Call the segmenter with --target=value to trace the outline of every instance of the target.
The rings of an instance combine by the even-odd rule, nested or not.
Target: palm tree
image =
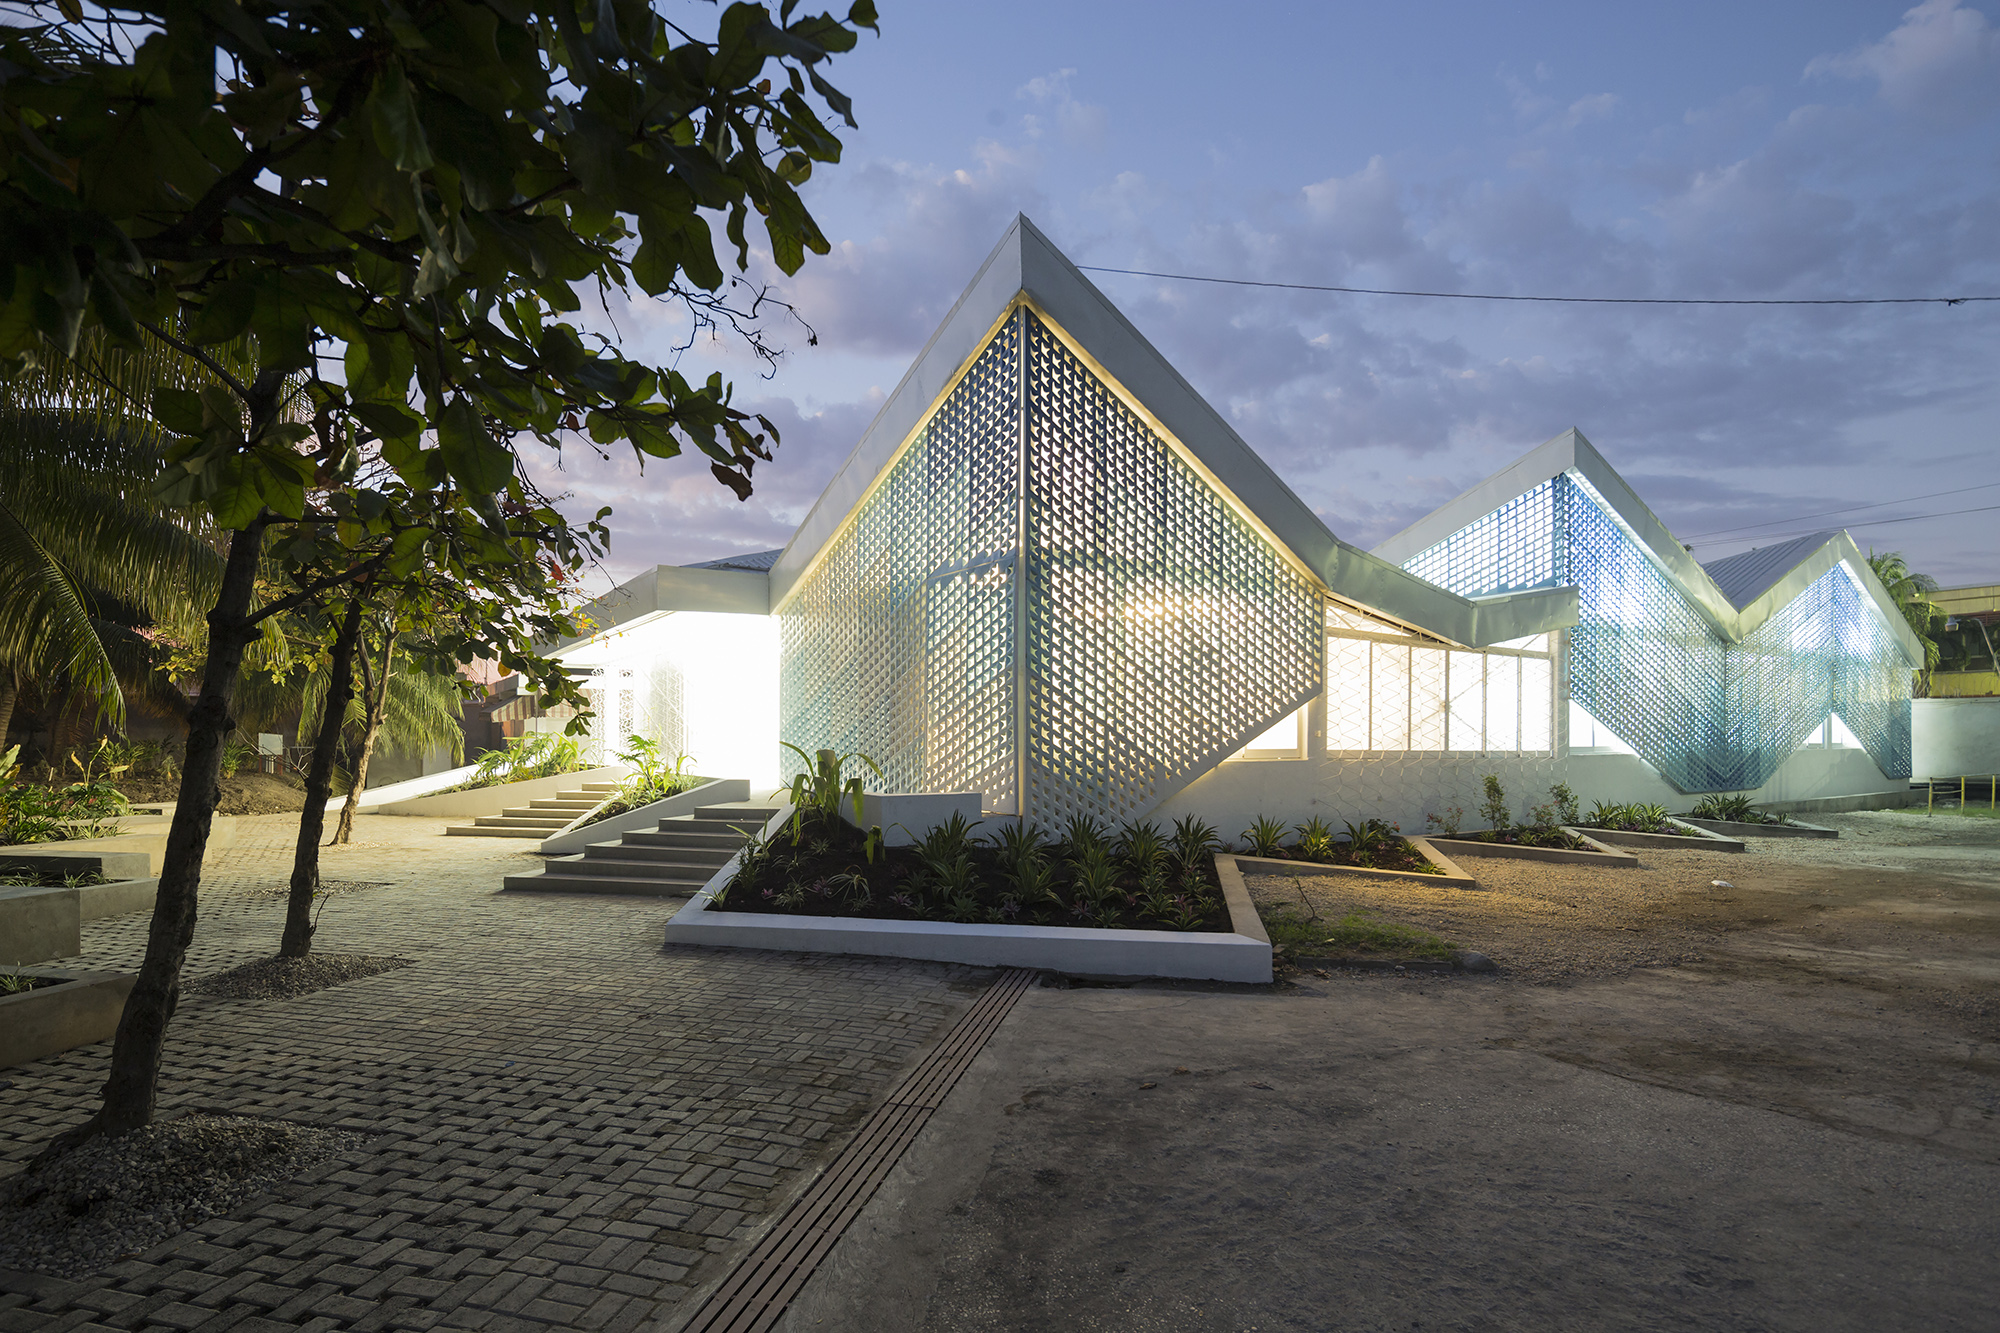
[[[155,386],[200,387],[210,373],[192,361],[159,348],[137,353],[91,345],[72,360],[54,358],[0,386],[0,737],[11,718],[18,690],[27,680],[63,680],[97,700],[99,716],[120,725],[127,711],[121,675],[165,698],[174,693],[154,674],[130,629],[135,625],[192,622],[214,596],[224,564],[217,543],[199,522],[153,498],[166,442],[144,414]]]
[[[1872,548],[1867,557],[1867,563],[1889,593],[1912,631],[1923,645],[1925,660],[1920,672],[1920,693],[1927,691],[1929,674],[1936,669],[1940,659],[1940,650],[1932,631],[1944,615],[1930,597],[1941,587],[1933,577],[1913,571],[1900,552],[1875,553]]]

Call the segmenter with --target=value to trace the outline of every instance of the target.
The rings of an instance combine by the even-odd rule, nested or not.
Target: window
[[[1386,623],[1367,620],[1348,610],[1330,611],[1327,657],[1327,749],[1331,752],[1452,752],[1546,754],[1553,749],[1553,671],[1549,635],[1528,636],[1503,649],[1461,650],[1434,645]]]

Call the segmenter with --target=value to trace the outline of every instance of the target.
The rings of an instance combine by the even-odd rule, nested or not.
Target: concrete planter
[[[0,1068],[17,1066],[84,1045],[107,1040],[115,1034],[127,997],[136,979],[135,974],[29,967],[19,969],[26,975],[60,980],[65,984],[39,987],[17,994],[0,996]]]
[[[590,844],[617,841],[628,831],[651,830],[663,819],[689,813],[703,806],[745,801],[750,798],[748,781],[740,779],[719,779],[613,817],[588,824],[577,822],[541,842],[537,850],[544,855],[567,855],[582,852]]]
[[[507,808],[526,805],[532,800],[553,798],[561,791],[579,791],[586,783],[620,781],[632,771],[622,764],[582,770],[552,777],[532,779],[496,786],[426,796],[379,805],[370,809],[370,813],[452,819],[498,815]]]
[[[46,887],[24,886],[0,888],[0,967],[81,954],[80,922],[152,909],[157,893],[156,877],[77,887]]]
[[[1689,818],[1681,821],[1730,838],[1836,838],[1840,835],[1837,829],[1808,824],[1770,825],[1740,822]]]
[[[1442,875],[1325,864],[1236,854],[1233,859],[1243,874],[1276,875],[1307,877],[1319,874],[1355,875],[1386,880],[1420,881],[1466,889],[1478,888],[1477,881],[1438,850],[1429,839],[1413,837],[1406,840],[1419,854],[1443,871]]]
[[[713,894],[733,878],[741,857],[739,852],[665,926],[667,945],[696,945],[894,957],[976,965],[1040,968],[1076,975],[1115,977],[1166,977],[1269,984],[1272,978],[1271,946],[1232,857],[1217,854],[1216,866],[1233,928],[1229,934],[923,922],[731,912],[710,908]],[[788,805],[766,825],[767,834],[781,827],[792,813]]]
[[[112,837],[0,846],[0,865],[27,863],[51,856],[89,862],[109,877],[158,875],[172,818],[165,816],[136,816],[119,821],[127,831]],[[214,816],[207,846],[212,850],[232,846],[235,840],[234,816]],[[144,857],[144,864],[122,858]]]
[[[1588,829],[1587,834],[1592,840],[1617,846],[1644,848],[1648,847],[1705,850],[1741,853],[1747,850],[1743,842],[1684,820],[1670,817],[1667,822],[1685,831],[1678,834],[1653,834],[1621,830]]]
[[[1629,868],[1638,866],[1638,858],[1577,829],[1565,827],[1564,831],[1583,840],[1592,850],[1529,847],[1512,844],[1479,842],[1462,835],[1455,838],[1432,835],[1428,841],[1448,848],[1453,855],[1495,857],[1540,861],[1554,863],[1596,865],[1608,868]]]

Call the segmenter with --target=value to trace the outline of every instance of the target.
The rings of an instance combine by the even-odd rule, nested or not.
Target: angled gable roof
[[[1451,642],[1470,645],[1494,643],[1576,622],[1575,590],[1555,589],[1473,600],[1444,591],[1338,539],[1094,285],[1024,216],[1019,215],[940,325],[771,569],[771,606],[778,609],[1013,310],[1024,302],[1086,355],[1127,402],[1161,431],[1247,519],[1285,550],[1333,596]]]
[[[1666,574],[1707,621],[1724,637],[1737,642],[1788,604],[1825,572],[1844,563],[1914,666],[1924,662],[1922,647],[1848,532],[1831,530],[1703,565],[1698,563],[1580,432],[1571,427],[1374,548],[1376,557],[1400,565],[1564,472],[1581,480],[1652,562]]]

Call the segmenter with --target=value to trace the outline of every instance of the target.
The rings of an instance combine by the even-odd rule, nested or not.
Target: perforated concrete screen
[[[1022,812],[1049,828],[1078,813],[1115,821],[1146,810],[1317,694],[1321,679],[1321,592],[1033,311],[1018,305],[782,606],[782,738],[809,750],[825,746],[869,754],[884,768],[880,791],[981,791],[988,811]]]
[[[1466,596],[1568,583],[1579,586],[1582,619],[1568,634],[1569,694],[1683,792],[1750,790],[1763,785],[1829,711],[1841,715],[1885,776],[1909,776],[1908,668],[1892,635],[1844,565],[1829,570],[1766,622],[1732,643],[1707,621],[1580,476],[1564,472],[1405,562],[1408,571]]]
[[[1029,593],[1028,791],[1030,812],[1043,824],[1058,824],[1074,813],[1116,820],[1150,807],[1182,783],[1214,765],[1316,692],[1320,681],[1320,592],[1033,314],[1027,312]]]
[[[1004,324],[803,581],[781,615],[781,738],[808,751],[826,747],[867,754],[883,771],[871,789],[894,791],[984,791],[995,810],[1014,810],[1017,769],[1015,603],[1020,421],[1018,320]]]

